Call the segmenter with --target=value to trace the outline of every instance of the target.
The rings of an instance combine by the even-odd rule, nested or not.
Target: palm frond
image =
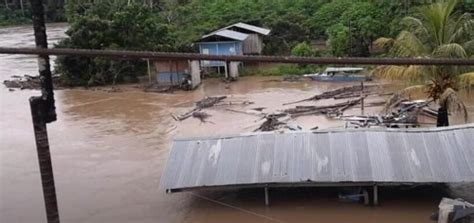
[[[474,55],[474,39],[463,43],[463,45],[462,45],[468,55],[470,56]]]
[[[439,99],[439,103],[440,107],[444,107],[445,108],[451,113],[462,113],[463,116],[466,123],[468,120],[468,114],[467,109],[465,105],[456,92],[451,88],[447,88],[444,92],[440,97]]]
[[[455,43],[451,43],[449,44],[444,44],[440,46],[436,49],[434,50],[433,54],[435,57],[450,58],[464,58],[468,57],[467,53],[464,48],[464,47],[459,44]]]
[[[393,54],[400,57],[412,57],[425,56],[429,55],[429,50],[425,44],[413,33],[406,31],[401,31],[399,35],[397,37],[395,41],[391,50],[392,54]]]
[[[391,48],[393,45],[395,41],[393,38],[381,37],[377,39],[373,42],[373,44],[375,48],[384,49]]]
[[[467,13],[465,13],[455,20],[454,19],[450,19],[450,23],[448,28],[449,39],[448,43],[456,43],[454,42],[460,43],[462,42],[471,40],[474,36],[474,18],[473,20],[471,14]]]
[[[474,85],[474,72],[468,72],[470,73],[465,73],[460,75],[459,78],[459,83],[460,87],[467,88],[473,87]]]
[[[431,73],[428,66],[411,65],[409,66],[380,66],[376,68],[373,72],[374,76],[379,78],[391,80],[401,80],[406,81],[411,83],[422,82],[427,79]]]

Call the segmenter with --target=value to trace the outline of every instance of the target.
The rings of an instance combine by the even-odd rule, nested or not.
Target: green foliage
[[[331,56],[367,56],[371,55],[372,41],[382,36],[394,37],[406,28],[406,21],[402,18],[408,15],[415,15],[419,12],[418,7],[430,2],[410,0],[397,1],[385,0],[276,0],[107,0],[85,1],[81,0],[68,0],[65,9],[71,28],[68,32],[69,38],[60,43],[59,47],[70,47],[100,49],[116,49],[197,52],[191,45],[203,35],[236,22],[243,22],[272,29],[271,35],[264,37],[263,55],[285,55],[316,56],[320,54]],[[129,79],[133,80],[139,71],[143,70],[143,62],[112,62],[108,60],[94,60],[82,58],[59,57],[59,71],[63,73],[65,82],[72,85],[103,84]],[[272,68],[268,73],[278,74],[307,72],[310,66],[282,66],[281,69]],[[314,40],[327,40],[330,49],[326,52],[314,52],[309,45]],[[474,49],[474,42],[465,42],[462,46],[469,56]],[[459,46],[452,45],[437,50],[438,54],[450,52]],[[468,4],[457,5],[456,10],[469,10]],[[404,38],[415,41],[408,33]],[[424,43],[429,39],[420,39]]]
[[[289,64],[280,64],[282,65],[278,65],[269,67],[244,67],[240,74],[243,76],[251,76],[255,75],[262,76],[278,76],[293,75],[297,75],[308,74],[317,72],[322,69],[321,68],[321,67],[315,65],[297,66],[299,65]]]
[[[341,24],[336,24],[332,26],[327,30],[327,34],[329,37],[328,44],[330,47],[331,54],[334,56],[340,57],[346,55],[349,49],[349,38],[350,40],[349,28]]]
[[[387,17],[387,10],[381,5],[377,5],[366,2],[360,2],[356,4],[353,4],[342,13],[338,23],[333,25],[328,28],[327,32],[332,53],[336,56],[369,56],[371,43],[378,37],[389,34],[390,29],[384,29],[385,24],[389,23],[391,21]]]
[[[167,25],[163,22],[162,18],[158,16],[149,8],[141,4],[135,4],[117,5],[106,2],[86,10],[83,15],[77,15],[72,19],[71,26],[66,33],[68,37],[58,43],[56,47],[63,48],[106,49],[121,50],[119,49],[136,50],[165,51],[172,51],[172,38]],[[113,84],[123,81],[133,81],[137,79],[137,75],[143,74],[145,70],[145,65],[144,61],[121,61],[96,58],[94,59],[69,56],[62,56],[57,58],[56,62],[57,66],[56,71],[60,73],[65,84],[70,85],[92,85]]]
[[[311,46],[306,42],[301,42],[303,43],[298,43],[291,51],[291,55],[296,56],[304,57],[308,57],[315,56],[316,53],[314,51]]]
[[[14,25],[23,24],[27,23],[31,21],[27,16],[30,13],[28,11],[28,14],[24,14],[19,10],[14,10],[6,8],[0,8],[0,27],[3,26]]]
[[[338,23],[339,20],[343,13],[354,5],[354,2],[351,0],[335,0],[325,4],[316,11],[314,13],[311,17],[308,22],[309,28],[311,31],[313,38],[319,38],[323,39],[326,38],[326,30],[330,27]]]
[[[26,0],[8,0],[0,2],[0,27],[3,26],[29,24],[31,23],[31,18],[30,1]],[[45,18],[46,22],[65,22],[64,11],[64,7],[63,5],[64,1],[52,0],[43,0],[43,3],[45,11]]]

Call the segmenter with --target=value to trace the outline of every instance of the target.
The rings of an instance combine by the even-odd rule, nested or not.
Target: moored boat
[[[328,67],[324,72],[304,75],[306,77],[308,77],[315,81],[328,82],[341,82],[362,81],[370,81],[371,77],[365,74],[365,69],[364,68],[354,67]]]

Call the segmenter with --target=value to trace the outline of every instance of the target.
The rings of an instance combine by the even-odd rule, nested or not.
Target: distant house
[[[195,44],[199,47],[199,51],[201,54],[216,55],[252,55],[261,54],[263,47],[263,36],[268,35],[271,30],[263,28],[243,23],[236,23],[205,35]],[[224,67],[226,62],[219,61],[202,61],[201,66],[204,67]]]
[[[229,30],[219,30],[203,36],[202,37],[199,42],[195,43],[199,46],[199,50],[201,54],[214,55],[243,55],[243,51],[242,47],[243,41],[249,36],[246,34]],[[218,67],[225,66],[225,63],[222,61],[202,61],[201,66],[206,67]]]
[[[251,25],[243,23],[238,23],[231,25],[224,28],[222,29],[230,30],[246,34],[249,36],[243,41],[243,47],[242,45],[244,55],[254,55],[261,54],[263,49],[264,44],[263,43],[263,36],[266,36],[270,34],[271,30],[264,28]]]

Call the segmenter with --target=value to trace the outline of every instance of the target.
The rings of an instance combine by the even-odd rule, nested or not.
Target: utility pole
[[[46,124],[56,121],[56,116],[52,77],[48,55],[38,55],[38,66],[41,85],[41,96],[34,96],[29,99],[33,123],[36,144],[38,156],[46,213],[48,223],[60,223],[56,195],[53,171],[52,165]],[[30,0],[36,48],[48,48],[47,40],[43,0]]]

